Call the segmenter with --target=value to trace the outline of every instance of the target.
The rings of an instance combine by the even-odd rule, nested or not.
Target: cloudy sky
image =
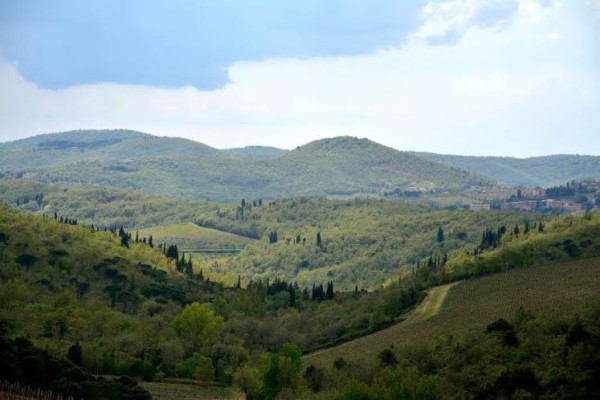
[[[365,137],[398,149],[469,155],[525,156],[568,153],[600,155],[600,0],[444,1],[356,0],[309,0],[287,1],[247,0],[87,0],[1,0],[0,5],[0,142],[46,133],[85,128],[128,128],[158,135],[187,137],[221,149],[255,144],[291,148],[319,138],[346,135]]]

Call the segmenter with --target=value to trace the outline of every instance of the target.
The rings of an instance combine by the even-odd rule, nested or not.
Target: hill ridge
[[[72,138],[78,138],[79,130],[64,133],[40,137],[0,146],[0,172],[8,171],[8,176],[16,175],[48,183],[58,183],[69,186],[109,186],[141,190],[146,192],[167,194],[175,197],[239,202],[242,198],[264,199],[307,195],[378,196],[399,190],[438,191],[462,191],[477,187],[492,187],[496,184],[488,179],[465,171],[423,159],[413,154],[394,149],[369,140],[345,136],[314,141],[288,152],[256,156],[256,147],[253,157],[241,157],[188,139],[161,137],[126,131],[87,131],[81,144]]]

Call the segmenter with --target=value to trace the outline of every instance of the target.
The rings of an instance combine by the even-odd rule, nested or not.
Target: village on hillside
[[[572,180],[564,185],[556,186],[544,189],[539,187],[533,188],[519,188],[505,201],[494,200],[490,202],[474,203],[469,204],[468,208],[473,211],[490,210],[501,210],[534,211],[549,212],[557,214],[564,214],[591,211],[600,207],[600,182],[592,179],[578,181]]]

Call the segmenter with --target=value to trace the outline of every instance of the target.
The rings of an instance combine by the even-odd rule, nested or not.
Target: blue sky
[[[600,154],[600,37],[600,4],[599,0],[559,1],[546,0],[496,1],[457,0],[453,1],[311,1],[191,1],[5,0],[0,3],[0,142],[42,133],[89,128],[129,128],[160,135],[187,137],[219,148],[257,144],[291,148],[311,140],[346,134],[368,138],[399,149],[461,154],[529,156],[558,153]]]
[[[93,82],[113,82],[168,87],[192,85],[200,89],[215,89],[228,83],[227,66],[238,60],[252,61],[283,57],[302,58],[320,56],[351,55],[371,52],[383,47],[400,45],[409,33],[418,27],[422,2],[394,2],[377,0],[361,1],[339,1],[305,0],[301,1],[229,0],[195,1],[97,0],[10,0],[2,2],[2,51],[7,60],[17,62],[23,76],[45,88],[55,89]]]

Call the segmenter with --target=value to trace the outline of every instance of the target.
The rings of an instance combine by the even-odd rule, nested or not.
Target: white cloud
[[[4,141],[39,133],[86,128],[130,128],[156,134],[188,137],[218,147],[235,147],[250,144],[260,144],[291,148],[318,138],[347,134],[369,138],[400,149],[464,154],[531,155],[563,152],[600,153],[600,115],[595,111],[600,109],[598,62],[588,50],[596,39],[557,4],[546,9],[531,1],[522,3],[509,22],[500,29],[465,24],[477,11],[472,1],[454,1],[435,6],[431,4],[424,9],[425,24],[402,48],[382,50],[374,54],[349,57],[268,60],[263,62],[238,62],[229,67],[231,83],[218,91],[200,91],[191,87],[169,89],[111,84],[93,84],[55,91],[41,89],[21,78],[15,65],[0,63],[0,140]],[[462,27],[461,39],[451,46],[432,46],[427,43],[427,37],[445,32],[458,24]],[[559,35],[562,40],[548,40],[548,32]]]

